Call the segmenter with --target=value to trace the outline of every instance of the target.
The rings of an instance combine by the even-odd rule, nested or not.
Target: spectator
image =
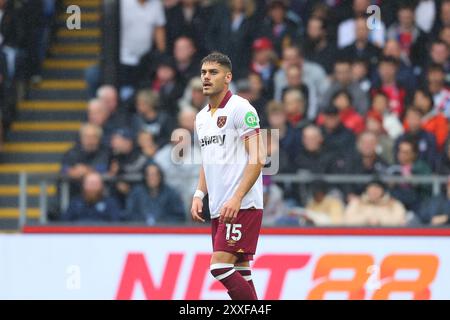
[[[295,172],[293,163],[299,152],[300,136],[299,130],[294,129],[287,120],[287,116],[282,104],[281,104],[273,100],[267,104],[267,115],[269,128],[278,130],[279,136],[279,146],[280,150],[278,150],[280,159],[280,172]]]
[[[380,48],[373,44],[369,40],[369,31],[367,24],[367,19],[361,16],[356,18],[354,23],[355,31],[355,41],[349,45],[342,48],[340,54],[347,59],[352,59],[357,58],[362,59],[369,62],[370,70],[369,72],[371,72],[378,62],[379,57],[381,52]]]
[[[433,64],[428,67],[427,74],[427,88],[429,92],[433,95],[434,103],[434,107],[436,112],[443,112],[447,119],[450,119],[450,90],[446,87],[445,82],[445,73],[442,66],[437,64]]]
[[[378,141],[377,152],[381,158],[385,159],[389,164],[394,164],[394,140],[388,135],[383,127],[383,120],[382,116],[375,112],[370,111],[367,115],[366,120],[366,130],[376,135]],[[401,123],[399,123],[401,128],[403,129]]]
[[[128,126],[129,124],[129,116],[126,110],[120,107],[119,96],[117,90],[114,86],[108,85],[104,85],[99,87],[97,91],[97,98],[107,107],[109,114],[108,120],[104,127],[108,133],[112,133],[115,129]]]
[[[263,198],[264,212],[262,225],[267,226],[271,226],[276,225],[278,219],[284,215],[286,210],[283,200],[283,193],[282,189],[273,183],[270,176],[263,176]]]
[[[277,101],[281,101],[282,91],[287,85],[287,78],[286,71],[292,66],[297,66],[301,71],[303,83],[313,88],[313,91],[320,96],[328,89],[328,79],[325,70],[318,64],[304,59],[303,54],[300,48],[295,46],[291,46],[283,49],[282,58],[280,65],[281,66],[276,72],[274,76],[274,96]]]
[[[369,131],[365,131],[358,136],[357,147],[357,157],[354,168],[354,172],[362,174],[383,175],[386,171],[388,167],[388,163],[377,153],[378,143],[378,138],[376,134]]]
[[[197,50],[193,41],[190,37],[182,36],[175,40],[174,45],[173,55],[175,60],[176,68],[180,80],[184,86],[194,77],[198,76],[199,72],[199,66],[200,62],[196,54]]]
[[[331,105],[336,107],[339,111],[339,116],[344,126],[349,129],[354,133],[357,134],[361,133],[364,129],[365,123],[363,117],[356,112],[352,106],[352,99],[349,93],[345,90],[338,90],[333,96],[331,101]],[[323,124],[323,114],[318,119],[317,123],[320,125]]]
[[[446,85],[450,84],[450,50],[448,44],[441,40],[436,40],[431,43],[428,65],[434,64],[441,65],[445,73],[445,81]]]
[[[408,58],[412,65],[421,65],[424,63],[425,53],[423,44],[426,43],[426,34],[416,25],[415,18],[415,5],[407,2],[401,4],[397,12],[397,16],[398,22],[393,23],[388,29],[387,34],[387,39],[394,39],[399,42],[402,54],[403,57]]]
[[[200,150],[197,144],[193,142],[194,137],[192,131],[182,126],[173,131],[172,136],[171,143],[167,144],[156,153],[154,159],[155,163],[159,165],[164,174],[168,186],[172,188],[180,195],[184,205],[184,212],[189,219],[192,196],[196,189],[198,181],[198,175],[200,168],[199,164],[194,159],[200,159]],[[183,123],[190,122],[189,128],[194,125],[195,117],[195,113],[189,110],[183,110],[179,116],[179,123]]]
[[[413,175],[427,175],[431,174],[431,169],[427,164],[418,158],[418,152],[419,152],[417,144],[413,139],[406,139],[399,142],[397,157],[399,163],[388,168],[387,174],[395,175],[399,175],[403,177],[409,177]],[[398,184],[393,184],[392,189],[391,187],[393,197],[400,200],[409,211],[417,212],[420,202],[431,194],[429,187],[421,185],[417,186],[410,183],[400,183]]]
[[[208,25],[208,18],[207,11],[200,4],[198,0],[180,0],[172,7],[165,10],[167,20],[166,29],[168,50],[172,51],[172,45],[176,43],[176,39],[183,37],[189,37],[194,41],[193,45],[198,48],[202,56],[206,51],[205,45],[205,40],[203,35]]]
[[[62,173],[68,175],[71,179],[80,180],[88,173],[94,171],[101,173],[106,173],[108,168],[110,155],[107,149],[101,145],[102,129],[96,125],[90,124],[84,124],[81,128],[79,133],[80,135],[80,143],[76,145],[65,154],[62,161]]]
[[[88,104],[87,113],[88,123],[95,125],[101,128],[103,133],[102,136],[102,144],[109,147],[110,142],[112,126],[108,124],[108,120],[110,116],[109,110],[103,102],[103,101],[97,98],[89,100]]]
[[[378,73],[380,77],[379,84],[375,83],[372,90],[372,94],[377,91],[382,91],[388,96],[389,100],[389,111],[395,114],[401,119],[405,110],[405,101],[407,93],[405,89],[401,83],[397,82],[397,76],[399,64],[398,60],[392,57],[385,57],[385,56],[380,59],[378,66]]]
[[[132,127],[135,133],[135,134],[141,131],[145,131],[151,133],[155,144],[159,149],[169,141],[173,125],[173,120],[166,112],[158,110],[158,98],[157,94],[149,90],[140,90],[136,98],[137,113],[132,120]]]
[[[335,59],[336,49],[334,45],[328,40],[327,27],[327,21],[318,17],[312,16],[308,21],[307,25],[306,36],[304,43],[304,50],[305,58],[312,62],[319,64],[326,72],[327,74],[331,74],[333,70],[333,66]]]
[[[403,205],[398,201],[390,196],[386,190],[386,188],[382,182],[375,180],[368,184],[365,190],[365,193],[351,201],[345,210],[345,222],[347,225],[358,226],[404,226],[406,223],[406,211]]]
[[[448,139],[447,139],[443,152],[439,155],[439,159],[436,168],[436,172],[441,175],[450,175],[450,140]]]
[[[425,161],[428,165],[434,168],[436,161],[438,157],[437,152],[436,140],[434,136],[430,133],[426,131],[422,128],[422,123],[424,114],[423,111],[417,108],[409,108],[406,113],[405,120],[405,127],[409,129],[396,140],[394,148],[395,153],[398,154],[398,146],[400,142],[406,139],[412,139],[416,141],[418,146],[418,159]]]
[[[403,84],[407,91],[412,91],[416,89],[418,84],[417,78],[422,70],[422,66],[413,66],[410,61],[408,57],[404,57],[400,47],[400,43],[395,39],[388,39],[383,49],[383,56],[392,57],[398,62],[398,68],[396,74],[396,82]],[[375,72],[374,77],[376,79],[373,79],[375,83],[380,81],[379,74]]]
[[[183,96],[179,101],[179,109],[187,108],[192,107],[197,110],[197,112],[204,108],[207,104],[207,97],[203,95],[203,85],[200,77],[195,77],[190,80],[188,85]]]
[[[244,79],[240,79],[236,84],[236,94],[247,100],[254,106],[258,113],[260,120],[260,126],[264,127],[267,123],[267,121],[264,108],[266,107],[267,101],[262,95],[262,87],[263,85],[260,76],[255,73],[251,73],[248,78]]]
[[[369,65],[367,61],[363,59],[356,59],[352,62],[351,69],[352,81],[358,83],[361,90],[367,94],[372,86],[369,71]]]
[[[307,215],[309,219],[315,222],[314,224],[322,226],[331,225],[342,225],[343,221],[344,213],[344,205],[339,199],[328,194],[328,186],[325,182],[321,181],[317,181],[312,184],[311,188],[312,198],[308,202],[306,206]]]
[[[135,146],[134,137],[130,129],[124,128],[120,128],[115,131],[111,138],[111,145],[112,157],[109,169],[109,175],[118,179],[117,180],[114,185],[113,190],[115,196],[119,201],[123,209],[124,208],[127,195],[128,195],[133,185],[141,182],[143,169],[149,159]],[[127,179],[132,179],[132,181],[128,181]]]
[[[262,115],[261,122],[264,125],[264,119],[265,109],[267,104],[269,100],[266,95],[264,91],[264,85],[261,77],[258,73],[250,72],[248,76],[249,88],[249,94],[248,98],[249,102],[253,105],[258,112],[258,115]]]
[[[435,21],[431,34],[435,35],[439,33],[439,31],[447,27],[450,27],[450,1],[448,0],[442,0],[438,11],[439,15],[438,19],[435,19]]]
[[[417,108],[410,108],[407,112],[405,119],[405,127],[408,130],[396,140],[395,147],[395,153],[398,154],[398,146],[400,142],[406,139],[412,139],[416,141],[418,145],[418,159],[425,161],[433,169],[435,165],[437,160],[438,155],[436,141],[435,137],[430,133],[424,130],[422,125],[424,114],[422,110]]]
[[[119,205],[115,199],[105,195],[105,188],[100,174],[96,172],[90,172],[85,175],[82,184],[82,195],[72,199],[67,210],[62,214],[61,219],[63,221],[78,222],[82,223],[115,222],[119,220],[122,214]]]
[[[348,60],[340,59],[335,62],[334,69],[334,77],[327,91],[323,94],[322,98],[319,102],[319,106],[320,110],[324,110],[328,106],[330,105],[333,95],[338,91],[343,89],[347,90],[350,94],[355,104],[355,109],[359,114],[364,115],[367,113],[369,106],[369,102],[367,94],[360,88],[358,83],[352,80],[351,67],[351,62]]]
[[[284,0],[269,0],[268,5],[268,12],[264,21],[263,20],[261,35],[269,38],[274,45],[275,52],[281,56],[283,48],[289,45],[300,41],[302,34],[302,27],[300,22],[295,21],[288,16],[288,6]]]
[[[382,122],[382,126],[384,131],[388,134],[391,139],[395,139],[399,137],[404,131],[403,126],[399,119],[397,115],[389,111],[389,97],[382,91],[376,91],[373,95],[372,100],[372,104],[371,109],[369,112],[372,116],[380,118]]]
[[[324,138],[324,145],[327,150],[332,151],[337,153],[350,152],[355,145],[355,136],[352,131],[348,129],[344,126],[342,122],[339,114],[339,110],[334,106],[328,106],[323,112],[323,123],[321,126],[322,133]]]
[[[140,130],[137,136],[137,143],[140,150],[142,154],[144,154],[146,157],[152,159],[155,154],[157,150],[157,146],[154,141],[153,136],[151,133],[144,130]]]
[[[300,130],[311,122],[305,115],[306,109],[305,99],[301,91],[297,89],[289,89],[285,94],[283,100],[284,110],[286,114],[287,120],[292,127],[296,129]]]
[[[432,95],[428,91],[421,89],[415,91],[414,96],[413,103],[414,107],[419,109],[423,112],[422,123],[422,128],[426,131],[434,135],[436,142],[438,151],[442,151],[449,132],[448,127],[447,120],[442,113],[436,113],[434,109],[434,103]]]
[[[273,45],[269,38],[263,37],[264,38],[259,38],[254,41],[252,47],[252,59],[250,64],[250,68],[251,72],[257,73],[261,78],[263,82],[264,88],[268,95],[272,97],[274,90],[274,79],[273,79],[276,66],[275,64],[276,60],[276,56],[273,49]]]
[[[450,218],[450,179],[447,179],[446,188],[446,192],[430,198],[424,201],[421,205],[417,215],[420,219],[422,223],[431,225],[436,226],[445,226],[447,227],[450,223],[449,216]]]
[[[284,100],[285,93],[289,90],[300,90],[303,96],[305,108],[304,112],[306,116],[309,120],[314,120],[316,117],[318,112],[317,99],[317,94],[314,90],[314,88],[309,84],[304,83],[300,68],[296,66],[292,66],[287,69],[286,75],[287,81],[287,86],[282,90],[282,94],[281,99]]]
[[[364,17],[367,16],[367,8],[371,5],[370,0],[353,0],[353,17],[350,18],[340,23],[337,30],[337,42],[338,48],[343,48],[346,46],[350,45],[355,41],[356,37],[355,31],[356,31],[355,25],[356,23],[356,19],[362,16]],[[376,28],[372,28],[369,33],[369,39],[371,43],[379,47],[383,47],[385,39],[386,29],[384,23],[380,20],[375,20]]]
[[[149,225],[153,225],[163,223],[179,223],[185,221],[185,214],[183,211],[184,206],[178,193],[165,183],[163,172],[156,164],[150,163],[145,168],[145,184],[136,186],[132,191],[127,199],[126,212],[126,220],[136,222],[143,222]]]
[[[129,0],[121,2],[120,19],[121,23],[120,30],[120,65],[119,69],[120,87],[134,87],[138,84],[140,72],[139,64],[146,54],[152,52],[153,46],[153,42],[155,42],[157,50],[162,53],[166,51],[166,33],[165,28],[166,20],[163,6],[161,1],[145,0]]]
[[[221,4],[216,5],[209,21],[206,32],[206,43],[208,52],[216,50],[228,55],[233,63],[233,76],[235,80],[247,77],[247,72],[251,59],[251,47],[253,42],[256,37],[256,29],[258,25],[257,17],[255,15],[255,1],[251,0],[247,1],[237,0],[227,1],[229,5]]]
[[[305,170],[314,173],[325,173],[330,171],[330,166],[335,157],[335,154],[324,148],[324,140],[320,128],[314,125],[309,125],[302,130],[302,148],[295,160],[296,169]]]
[[[450,47],[450,26],[445,26],[439,33],[439,37],[438,39],[442,41],[448,46]]]
[[[156,75],[151,84],[151,90],[157,92],[159,97],[159,104],[160,108],[172,116],[176,116],[178,112],[178,107],[177,102],[179,98],[183,95],[183,84],[179,80],[178,75],[176,69],[175,63],[172,58],[168,57],[159,61],[158,65],[156,69]]]

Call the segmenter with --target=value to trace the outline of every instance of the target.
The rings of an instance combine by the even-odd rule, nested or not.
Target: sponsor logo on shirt
[[[219,144],[221,147],[225,142],[225,134],[222,135],[206,136],[200,140],[201,147],[203,147],[207,146],[211,144]]]
[[[247,126],[248,125],[250,127],[256,127],[258,125],[258,121],[259,122],[257,117],[256,114],[250,111],[248,112],[247,112],[244,119]]]

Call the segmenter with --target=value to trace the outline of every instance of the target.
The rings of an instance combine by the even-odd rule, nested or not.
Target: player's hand
[[[220,214],[220,222],[227,223],[232,223],[235,219],[240,209],[241,204],[241,200],[235,197],[232,197],[232,198],[225,202],[221,209]]]
[[[202,210],[203,206],[203,202],[200,198],[196,197],[193,197],[191,211],[191,213],[193,221],[198,222],[205,222],[205,220],[203,217]]]

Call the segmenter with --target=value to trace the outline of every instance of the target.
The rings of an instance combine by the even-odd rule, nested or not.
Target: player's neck
[[[217,109],[224,98],[228,91],[228,87],[225,87],[223,91],[215,95],[210,96],[209,99],[209,104],[212,110],[213,109]]]

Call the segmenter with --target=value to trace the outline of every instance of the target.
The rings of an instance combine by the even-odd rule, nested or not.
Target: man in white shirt
[[[154,39],[157,49],[161,52],[165,51],[166,45],[165,26],[166,22],[164,10],[161,0],[122,0],[120,3],[121,24],[120,35],[120,53],[121,75],[123,84],[129,84],[133,85],[136,80],[138,65],[143,55],[152,50]]]
[[[247,100],[229,92],[229,85],[232,79],[232,68],[230,59],[226,55],[215,52],[202,59],[201,76],[203,87],[203,94],[209,97],[209,104],[198,113],[196,119],[196,130],[201,148],[202,163],[197,190],[194,194],[191,211],[194,221],[204,221],[202,215],[203,197],[208,194],[212,228],[213,251],[210,268],[212,275],[228,289],[228,293],[233,300],[257,300],[256,292],[252,281],[249,263],[255,253],[262,220],[263,199],[262,170],[265,163],[265,151],[259,131],[259,120],[256,110]]]

